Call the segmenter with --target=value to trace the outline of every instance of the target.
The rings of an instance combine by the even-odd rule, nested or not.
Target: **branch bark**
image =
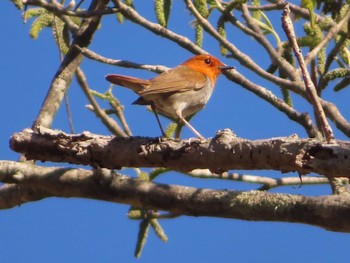
[[[209,169],[214,173],[221,173],[231,169],[250,170],[277,170],[283,172],[297,172],[302,175],[312,172],[329,177],[350,177],[350,142],[337,141],[338,144],[323,144],[311,139],[299,139],[295,136],[275,138],[263,140],[248,140],[236,137],[229,129],[219,131],[214,138],[201,141],[197,139],[183,140],[178,140],[159,138],[135,137],[122,138],[97,135],[86,132],[81,134],[69,134],[59,131],[55,131],[38,126],[36,130],[27,129],[12,136],[10,143],[11,148],[15,151],[24,154],[27,159],[88,165],[99,168],[118,169],[125,167],[163,167],[174,170],[187,172],[196,169]]]
[[[0,209],[7,209],[28,202],[50,197],[63,197],[67,198],[76,197],[95,199],[132,205],[136,207],[167,211],[178,215],[205,216],[240,219],[252,221],[276,221],[302,223],[321,227],[333,231],[350,232],[350,198],[346,195],[321,196],[317,197],[307,197],[299,195],[281,194],[273,194],[262,191],[250,191],[246,192],[225,190],[216,190],[196,188],[174,185],[159,184],[126,177],[105,169],[90,171],[81,169],[42,167],[31,164],[6,161],[0,161],[0,181],[8,183],[15,183],[19,186],[14,187],[10,184],[0,187]]]
[[[74,74],[81,62],[83,57],[79,50],[75,46],[86,47],[91,43],[94,34],[100,22],[102,14],[91,17],[85,18],[82,23],[77,33],[74,37],[74,40],[53,79],[44,102],[38,115],[35,122],[35,125],[41,125],[47,127],[51,127],[53,119],[61,103],[65,93],[71,82],[74,76]],[[88,11],[97,11],[104,10],[110,0],[97,1],[92,1]]]

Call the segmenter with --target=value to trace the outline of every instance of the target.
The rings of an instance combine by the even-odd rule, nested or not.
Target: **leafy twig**
[[[310,52],[308,54],[305,58],[305,64],[307,65],[315,58],[322,48],[326,46],[342,28],[343,28],[344,24],[348,22],[350,18],[350,5],[345,13],[346,14],[341,21],[340,21],[333,26],[332,27],[328,32],[321,42]]]
[[[231,52],[231,56],[238,60],[241,64],[250,69],[257,74],[262,77],[278,85],[291,89],[297,93],[302,94],[304,88],[296,82],[280,78],[273,75],[269,73],[254,62],[249,56],[242,52],[234,45],[220,35],[217,31],[209,22],[209,21],[202,17],[198,11],[195,8],[191,0],[185,0],[188,8],[193,14],[206,31],[221,43],[227,50]]]
[[[114,120],[107,115],[99,106],[95,99],[92,95],[90,91],[90,89],[86,81],[85,75],[84,75],[83,71],[79,68],[77,68],[76,73],[77,80],[82,89],[90,102],[93,106],[94,110],[96,114],[111,132],[116,135],[123,137],[127,137],[127,135]]]

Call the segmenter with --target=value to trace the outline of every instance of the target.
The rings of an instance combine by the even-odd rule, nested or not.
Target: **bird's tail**
[[[119,85],[130,89],[137,93],[138,93],[146,88],[146,87],[150,85],[150,84],[149,80],[145,80],[137,78],[130,77],[121,75],[114,74],[110,74],[105,77],[107,81],[111,82],[111,83]]]

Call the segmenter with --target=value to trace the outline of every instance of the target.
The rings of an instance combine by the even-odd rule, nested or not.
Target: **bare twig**
[[[322,131],[327,143],[335,143],[334,138],[333,132],[327,121],[326,116],[323,109],[318,97],[316,89],[311,79],[309,74],[301,51],[298,46],[295,35],[292,21],[289,15],[290,11],[287,3],[282,16],[282,26],[288,38],[292,48],[297,58],[300,65],[307,93],[317,115],[316,116],[319,120],[321,125]]]
[[[305,130],[309,136],[309,137],[313,138],[317,137],[318,130],[314,125],[312,120],[307,113],[300,113],[290,106],[285,102],[277,97],[270,91],[265,88],[254,83],[249,80],[239,73],[240,72],[235,71],[235,72],[225,75],[231,80],[237,83],[241,86],[247,89],[268,102],[276,108],[284,113],[292,120],[300,124]]]
[[[123,60],[117,60],[104,57],[86,48],[83,48],[77,47],[81,52],[83,55],[90,59],[107,64],[121,67],[138,69],[142,69],[158,73],[161,73],[165,71],[169,70],[169,68],[161,65],[152,65],[136,63],[131,61]]]
[[[76,72],[77,80],[82,89],[90,102],[92,105],[96,114],[111,132],[116,135],[123,137],[127,137],[127,135],[114,120],[107,115],[99,106],[95,99],[91,94],[90,89],[87,83],[85,76],[83,72],[80,68],[77,68]]]
[[[344,117],[340,112],[336,105],[330,102],[320,99],[322,106],[326,114],[339,130],[343,132],[346,136],[350,137],[350,124]]]
[[[269,11],[283,9],[284,5],[285,5],[283,1],[279,1],[277,2],[272,4],[258,5],[260,6],[255,5],[251,5],[247,6],[249,10],[255,11],[253,10]]]
[[[156,34],[166,38],[172,41],[187,50],[195,54],[209,53],[199,47],[193,42],[189,39],[170,30],[158,24],[149,21],[140,15],[137,11],[123,3],[122,1],[118,0],[113,0],[113,1],[120,12],[126,17],[135,23],[147,29]]]
[[[124,130],[128,136],[132,136],[132,133],[130,128],[126,120],[124,113],[124,107],[122,106],[117,98],[113,97],[113,100],[111,101],[109,101],[109,103],[113,109],[114,109],[115,113],[120,121],[121,125],[122,125]]]
[[[255,184],[259,184],[263,185],[258,190],[267,190],[278,187],[285,186],[291,186],[300,185],[301,181],[299,177],[288,177],[274,178],[262,176],[233,173],[226,172],[221,174],[215,174],[211,173],[208,169],[197,169],[188,173],[186,173],[192,177],[204,179],[218,179],[229,180],[247,183]],[[302,180],[302,184],[306,185],[329,184],[329,180],[324,177],[319,177],[305,176]]]

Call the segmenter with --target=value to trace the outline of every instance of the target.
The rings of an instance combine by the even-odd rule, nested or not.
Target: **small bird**
[[[155,115],[163,136],[165,135],[157,113],[174,120],[180,121],[189,127],[197,137],[203,140],[204,138],[185,118],[191,116],[205,107],[212,93],[218,76],[224,71],[235,68],[223,64],[219,59],[207,54],[201,55],[197,55],[189,59],[182,64],[151,79],[147,80],[120,75],[112,74],[106,76],[106,80],[112,83],[131,89],[140,96],[133,104],[144,105],[150,105]]]

